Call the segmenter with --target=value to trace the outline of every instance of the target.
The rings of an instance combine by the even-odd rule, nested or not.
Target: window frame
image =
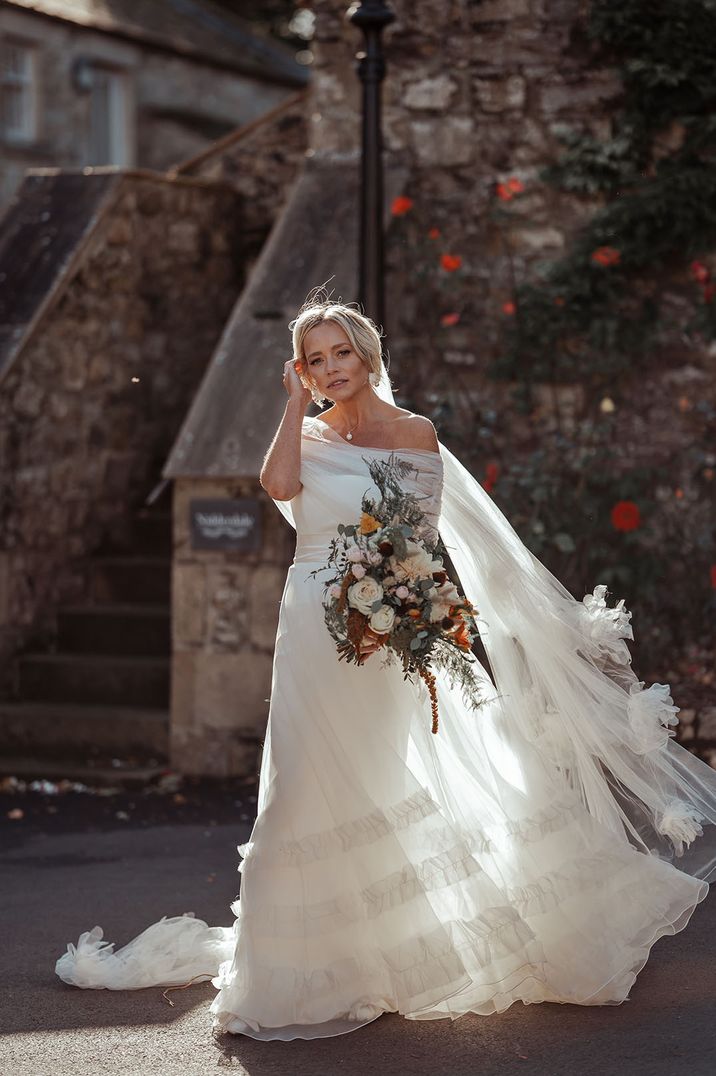
[[[8,146],[30,146],[38,141],[40,121],[40,65],[39,58],[40,46],[36,41],[11,34],[1,34],[0,39],[0,98],[6,91],[6,87],[25,89],[25,93],[20,95],[20,99],[23,103],[23,126],[15,128],[6,126],[4,119],[4,109],[0,109],[0,140]],[[7,49],[18,49],[27,57],[27,76],[13,77],[5,63],[5,54]]]
[[[99,57],[90,57],[88,62],[91,73],[91,82],[88,95],[89,99],[86,160],[89,167],[102,167],[106,166],[124,168],[132,167],[134,162],[132,108],[133,98],[131,78],[127,68],[104,60]],[[110,160],[102,160],[94,159],[95,138],[93,128],[93,110],[96,99],[97,85],[95,81],[95,74],[101,74],[107,81],[107,114],[108,130],[106,134]]]

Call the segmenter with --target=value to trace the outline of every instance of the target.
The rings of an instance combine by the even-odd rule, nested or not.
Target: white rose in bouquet
[[[384,604],[369,617],[369,625],[372,630],[379,634],[388,633],[392,629],[395,618],[395,613],[393,608],[388,605]]]
[[[372,576],[366,575],[355,583],[349,586],[346,593],[348,604],[366,615],[370,614],[372,605],[375,601],[383,598],[383,588]]]

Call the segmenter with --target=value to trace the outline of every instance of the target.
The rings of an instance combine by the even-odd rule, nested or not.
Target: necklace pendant
[[[347,440],[352,440],[352,436],[353,436],[351,432],[348,432],[346,436]]]

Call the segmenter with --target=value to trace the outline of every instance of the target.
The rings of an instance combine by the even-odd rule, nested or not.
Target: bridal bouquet
[[[382,497],[376,502],[364,493],[359,522],[337,524],[337,536],[330,541],[327,565],[310,573],[333,571],[333,576],[324,582],[323,604],[327,628],[335,642],[339,658],[362,665],[361,644],[369,638],[386,651],[385,665],[401,660],[405,678],[412,681],[416,673],[425,681],[430,694],[434,734],[438,729],[438,702],[432,665],[447,671],[451,685],[460,684],[465,702],[475,708],[484,702],[479,693],[479,684],[470,667],[475,661],[470,649],[478,631],[474,616],[478,612],[448,576],[442,560],[447,551],[437,532],[427,521],[416,496],[402,489],[399,480],[417,468],[391,454],[388,460],[366,460],[372,478]]]

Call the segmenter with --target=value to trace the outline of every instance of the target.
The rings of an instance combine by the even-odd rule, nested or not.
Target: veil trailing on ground
[[[607,585],[598,585],[579,602],[529,550],[487,492],[445,445],[439,442],[445,475],[439,531],[467,596],[478,609],[478,626],[502,705],[501,719],[505,736],[522,737],[535,744],[544,759],[580,797],[590,814],[641,851],[673,861],[679,869],[708,881],[716,872],[716,771],[675,742],[672,726],[679,722],[668,684],[656,683],[647,688],[631,668],[631,654],[624,640],[634,638],[624,599],[611,608],[607,603]],[[384,402],[395,403],[385,364],[375,392]]]

